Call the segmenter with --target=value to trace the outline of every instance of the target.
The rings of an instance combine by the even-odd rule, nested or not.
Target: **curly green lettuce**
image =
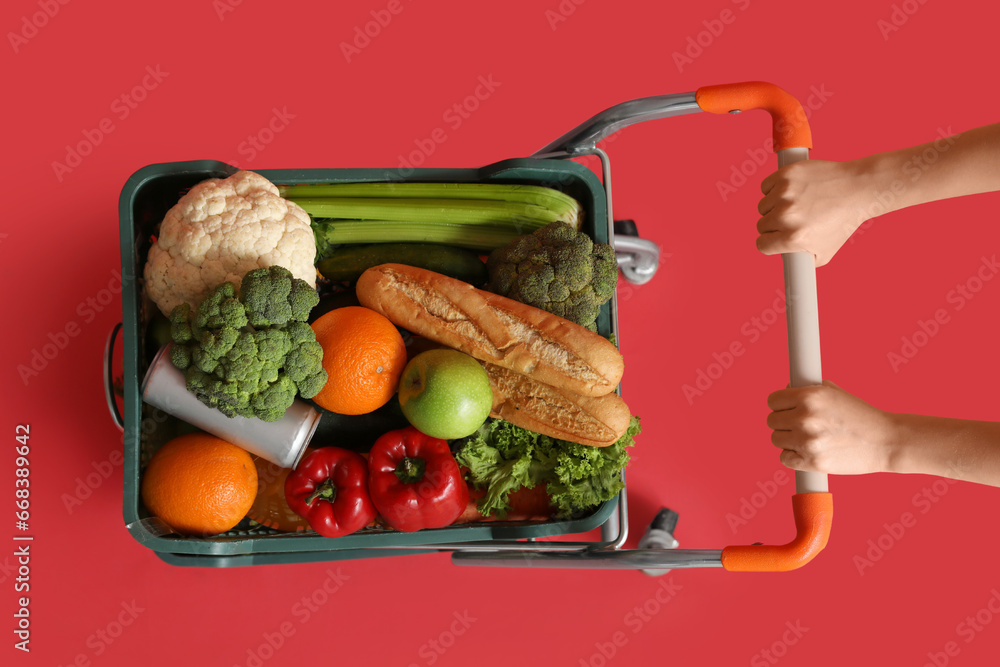
[[[615,497],[623,487],[621,472],[630,459],[627,449],[633,445],[635,436],[640,432],[640,418],[633,416],[625,434],[611,446],[599,448],[559,440],[527,430],[500,419],[490,419],[475,433],[457,443],[456,460],[468,469],[467,478],[477,489],[485,489],[487,494],[477,503],[478,511],[486,517],[495,514],[503,519],[510,508],[508,496],[523,487],[530,488],[543,483],[559,518],[582,514]]]

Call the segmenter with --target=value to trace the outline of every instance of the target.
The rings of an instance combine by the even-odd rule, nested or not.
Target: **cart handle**
[[[807,563],[826,546],[832,525],[833,508],[826,475],[796,471],[796,493],[792,500],[797,536],[791,543],[781,546],[755,545],[726,547],[722,553],[723,567],[733,571],[783,571],[800,567]],[[772,115],[774,149],[778,156],[779,167],[808,158],[808,151],[812,146],[811,132],[801,104],[791,95],[775,85],[763,82],[747,82],[698,88],[695,95],[699,107],[711,113],[736,113],[749,109],[763,109]],[[791,387],[797,387],[822,384],[822,377],[815,264],[810,253],[796,252],[783,255]]]
[[[105,395],[111,416],[116,425],[120,430],[124,430],[125,422],[119,410],[114,389],[113,366],[113,353],[116,340],[122,329],[122,323],[118,322],[112,329],[107,339],[105,348],[104,359],[104,379]]]
[[[761,109],[768,111],[772,115],[774,151],[778,151],[792,147],[812,148],[812,138],[807,118],[801,105],[796,98],[776,85],[764,82],[755,81],[741,83],[706,86],[699,88],[695,94],[696,102],[701,109],[710,113],[739,113],[746,110]]]
[[[759,544],[726,547],[722,550],[677,549],[595,550],[562,553],[493,549],[486,553],[459,550],[452,554],[453,562],[463,565],[502,565],[516,567],[562,567],[640,569],[721,566],[730,571],[785,571],[799,568],[813,559],[827,544],[832,525],[833,505],[826,474],[796,471],[796,494],[791,498],[797,536],[788,544],[777,546]],[[696,92],[643,98],[622,103],[601,112],[535,153],[534,157],[570,157],[595,151],[596,142],[627,126],[644,121],[706,111],[719,114],[736,113],[752,109],[764,109],[772,115],[773,145],[780,167],[806,159],[813,142],[806,115],[799,102],[783,89],[763,81],[701,87]],[[782,255],[785,285],[790,378],[792,387],[822,384],[815,262],[810,253],[798,252]]]
[[[797,534],[794,540],[786,545],[774,546],[762,545],[730,546],[722,549],[722,566],[729,571],[760,571],[775,572],[792,570],[803,566],[809,562],[826,546],[832,525],[833,508],[832,493],[800,493],[792,497],[793,510]]]

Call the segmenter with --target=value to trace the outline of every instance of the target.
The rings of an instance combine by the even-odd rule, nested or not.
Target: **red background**
[[[238,665],[325,662],[354,665],[649,664],[769,664],[764,649],[785,665],[900,664],[994,665],[1000,644],[1000,619],[971,632],[959,623],[983,610],[1000,583],[994,557],[999,490],[968,484],[934,488],[930,477],[877,475],[832,479],[837,518],[828,549],[803,570],[777,575],[698,570],[668,574],[676,592],[665,605],[655,601],[660,581],[632,572],[537,571],[457,568],[445,555],[223,570],[170,567],[131,539],[121,518],[121,436],[109,420],[102,395],[100,363],[105,337],[121,314],[119,296],[97,308],[120,265],[117,199],[127,176],[148,163],[205,158],[228,160],[244,168],[390,167],[439,126],[448,134],[425,165],[467,167],[529,154],[595,112],[626,99],[742,80],[772,80],[805,101],[818,89],[827,97],[811,114],[816,159],[847,159],[933,140],[941,127],[956,132],[996,121],[996,27],[1000,11],[983,3],[800,2],[668,3],[626,1],[401,2],[401,10],[349,63],[340,48],[388,2],[274,4],[247,0],[222,13],[213,1],[66,3],[36,31],[24,26],[41,7],[36,0],[11,0],[1,8],[5,198],[0,244],[4,277],[5,455],[0,456],[0,496],[13,537],[14,425],[31,425],[31,654],[15,651],[10,630],[16,605],[13,541],[0,550],[0,596],[5,664],[161,664]],[[627,363],[623,394],[645,425],[629,473],[632,543],[661,504],[679,510],[681,546],[708,547],[790,539],[789,483],[735,534],[726,520],[781,468],[764,422],[766,394],[786,384],[785,337],[780,323],[751,344],[742,327],[767,311],[781,282],[779,262],[754,251],[758,182],[775,167],[773,157],[724,201],[717,187],[768,137],[766,118],[756,113],[735,118],[696,115],[629,128],[607,146],[614,161],[616,217],[630,217],[668,253],[652,284],[620,290],[621,344]],[[819,273],[825,375],[885,410],[996,420],[1000,280],[990,282],[959,312],[946,296],[998,250],[997,194],[898,211],[879,220]],[[940,307],[952,318],[909,363],[894,371],[886,359]],[[747,351],[691,405],[680,390],[735,340]],[[39,374],[23,382],[16,369],[70,323],[80,330]],[[445,124],[442,114],[474,91],[481,75],[500,85],[458,129]],[[113,128],[75,168],[58,178],[53,165],[107,117]],[[276,107],[295,117],[256,156],[239,146],[268,124]],[[320,588],[330,571],[349,577],[306,619],[300,601]],[[113,470],[88,497],[68,506],[65,497],[106,460]],[[147,65],[166,74],[132,110],[115,101],[143,82]],[[892,547],[860,575],[857,561],[880,539]],[[885,528],[909,510],[916,522],[897,540]],[[289,635],[273,655],[259,648],[283,628]],[[476,619],[449,642],[454,613]],[[690,48],[691,60],[678,66],[672,54]],[[936,501],[913,500],[925,488]]]

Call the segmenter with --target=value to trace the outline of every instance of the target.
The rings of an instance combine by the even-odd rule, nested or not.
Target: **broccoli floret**
[[[219,365],[219,357],[209,353],[199,346],[193,346],[191,349],[191,356],[192,366],[197,368],[205,373],[214,373]]]
[[[289,353],[285,360],[285,371],[289,379],[296,384],[300,395],[306,398],[312,398],[321,390],[328,380],[328,375],[322,364],[323,360],[323,350],[321,345],[315,340],[301,344]]]
[[[263,360],[281,363],[292,347],[288,333],[282,329],[274,328],[268,328],[255,331],[254,336],[258,351],[258,356]]]
[[[288,270],[278,266],[253,270],[244,275],[240,288],[250,324],[255,327],[282,324],[291,319],[291,308],[288,299],[291,289],[292,274]]]
[[[611,299],[615,292],[618,280],[618,264],[613,248],[606,244],[595,244],[594,249],[594,269],[592,286],[599,301],[603,302]]]
[[[182,345],[174,345],[171,349],[170,353],[172,362],[175,367],[181,370],[185,370],[191,365],[191,353],[189,347]]]
[[[252,381],[257,382],[262,368],[262,362],[259,356],[255,334],[253,331],[242,331],[237,340],[224,358],[220,359],[220,375],[230,381]]]
[[[281,372],[281,368],[277,362],[263,360],[261,363],[260,372],[260,376],[258,382],[258,389],[261,390],[271,383],[275,382],[278,378]]]
[[[507,296],[524,303],[540,307],[550,301],[550,290],[555,279],[555,270],[550,264],[534,260],[527,260],[514,266],[517,274],[516,283]]]
[[[594,297],[590,290],[582,290],[574,293],[562,303],[565,309],[565,318],[578,323],[592,330],[596,331],[596,321],[600,308],[600,304]]]
[[[288,298],[291,307],[292,313],[291,319],[295,321],[304,322],[308,320],[311,311],[319,304],[320,298],[318,292],[306,282],[296,278],[292,280],[292,287]]]
[[[538,236],[534,235],[527,235],[518,238],[508,246],[507,253],[507,261],[514,263],[519,263],[527,259],[530,252],[536,249],[540,246],[540,240]]]
[[[228,417],[240,416],[249,417],[255,416],[250,406],[250,395],[244,391],[240,391],[238,383],[222,380],[210,373],[205,373],[195,366],[190,366],[185,375],[187,389],[196,395],[199,400],[209,406],[217,409]]]
[[[281,418],[292,403],[296,394],[296,388],[293,382],[285,375],[279,375],[275,382],[269,384],[261,391],[252,397],[251,406],[254,414],[264,421],[276,421]]]
[[[192,332],[196,338],[203,330],[228,326],[234,329],[239,329],[247,325],[247,320],[244,308],[237,297],[236,284],[227,281],[217,287],[198,305],[191,319]]]
[[[285,328],[285,332],[289,335],[290,344],[294,347],[306,342],[315,342],[316,339],[314,331],[310,325],[304,322],[292,321]]]
[[[513,290],[517,283],[518,271],[518,265],[511,261],[502,261],[498,260],[494,261],[494,254],[491,254],[488,260],[487,265],[490,278],[490,289],[498,294],[509,295]]]
[[[240,336],[240,332],[235,328],[228,326],[222,326],[222,327],[204,330],[199,338],[200,345],[205,354],[209,355],[215,358],[219,358],[227,354]]]
[[[564,222],[554,222],[491,253],[487,265],[490,277],[487,290],[542,309],[596,331],[596,321],[601,306],[613,296],[617,281],[618,270],[613,248],[607,244],[595,244],[586,234],[577,231]]]
[[[237,294],[235,283],[225,283],[217,287],[194,310],[186,304],[173,309],[170,320],[174,345],[170,357],[176,367],[185,371],[186,386],[199,400],[231,417],[238,416],[273,421],[281,418],[298,393],[308,398],[319,392],[328,377],[321,364],[323,352],[306,320],[311,309],[319,301],[316,292],[303,281],[295,279],[282,266],[252,271],[243,282],[245,293]]]
[[[241,299],[245,305],[250,324],[255,327],[287,324],[290,320],[306,322],[310,311],[319,303],[318,293],[304,281],[293,277],[290,271],[278,265],[265,268],[252,270],[244,276],[241,286]]]
[[[190,342],[193,337],[190,320],[191,316],[191,309],[189,304],[185,303],[176,306],[170,313],[171,337],[175,343],[184,344]]]
[[[320,373],[308,376],[304,379],[296,383],[300,395],[304,398],[312,398],[320,392],[326,384],[328,380],[328,375],[325,370]]]

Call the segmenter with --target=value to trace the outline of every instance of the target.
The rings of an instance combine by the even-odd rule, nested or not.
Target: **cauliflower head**
[[[147,294],[167,317],[176,306],[186,303],[193,307],[198,305],[214,287],[226,282],[240,283],[244,275],[253,269],[280,266],[287,268],[294,276],[315,287],[315,241],[308,214],[298,205],[279,196],[278,188],[261,175],[248,171],[241,171],[225,179],[210,179],[197,184],[168,211],[161,224],[157,239],[150,249],[144,273]]]

